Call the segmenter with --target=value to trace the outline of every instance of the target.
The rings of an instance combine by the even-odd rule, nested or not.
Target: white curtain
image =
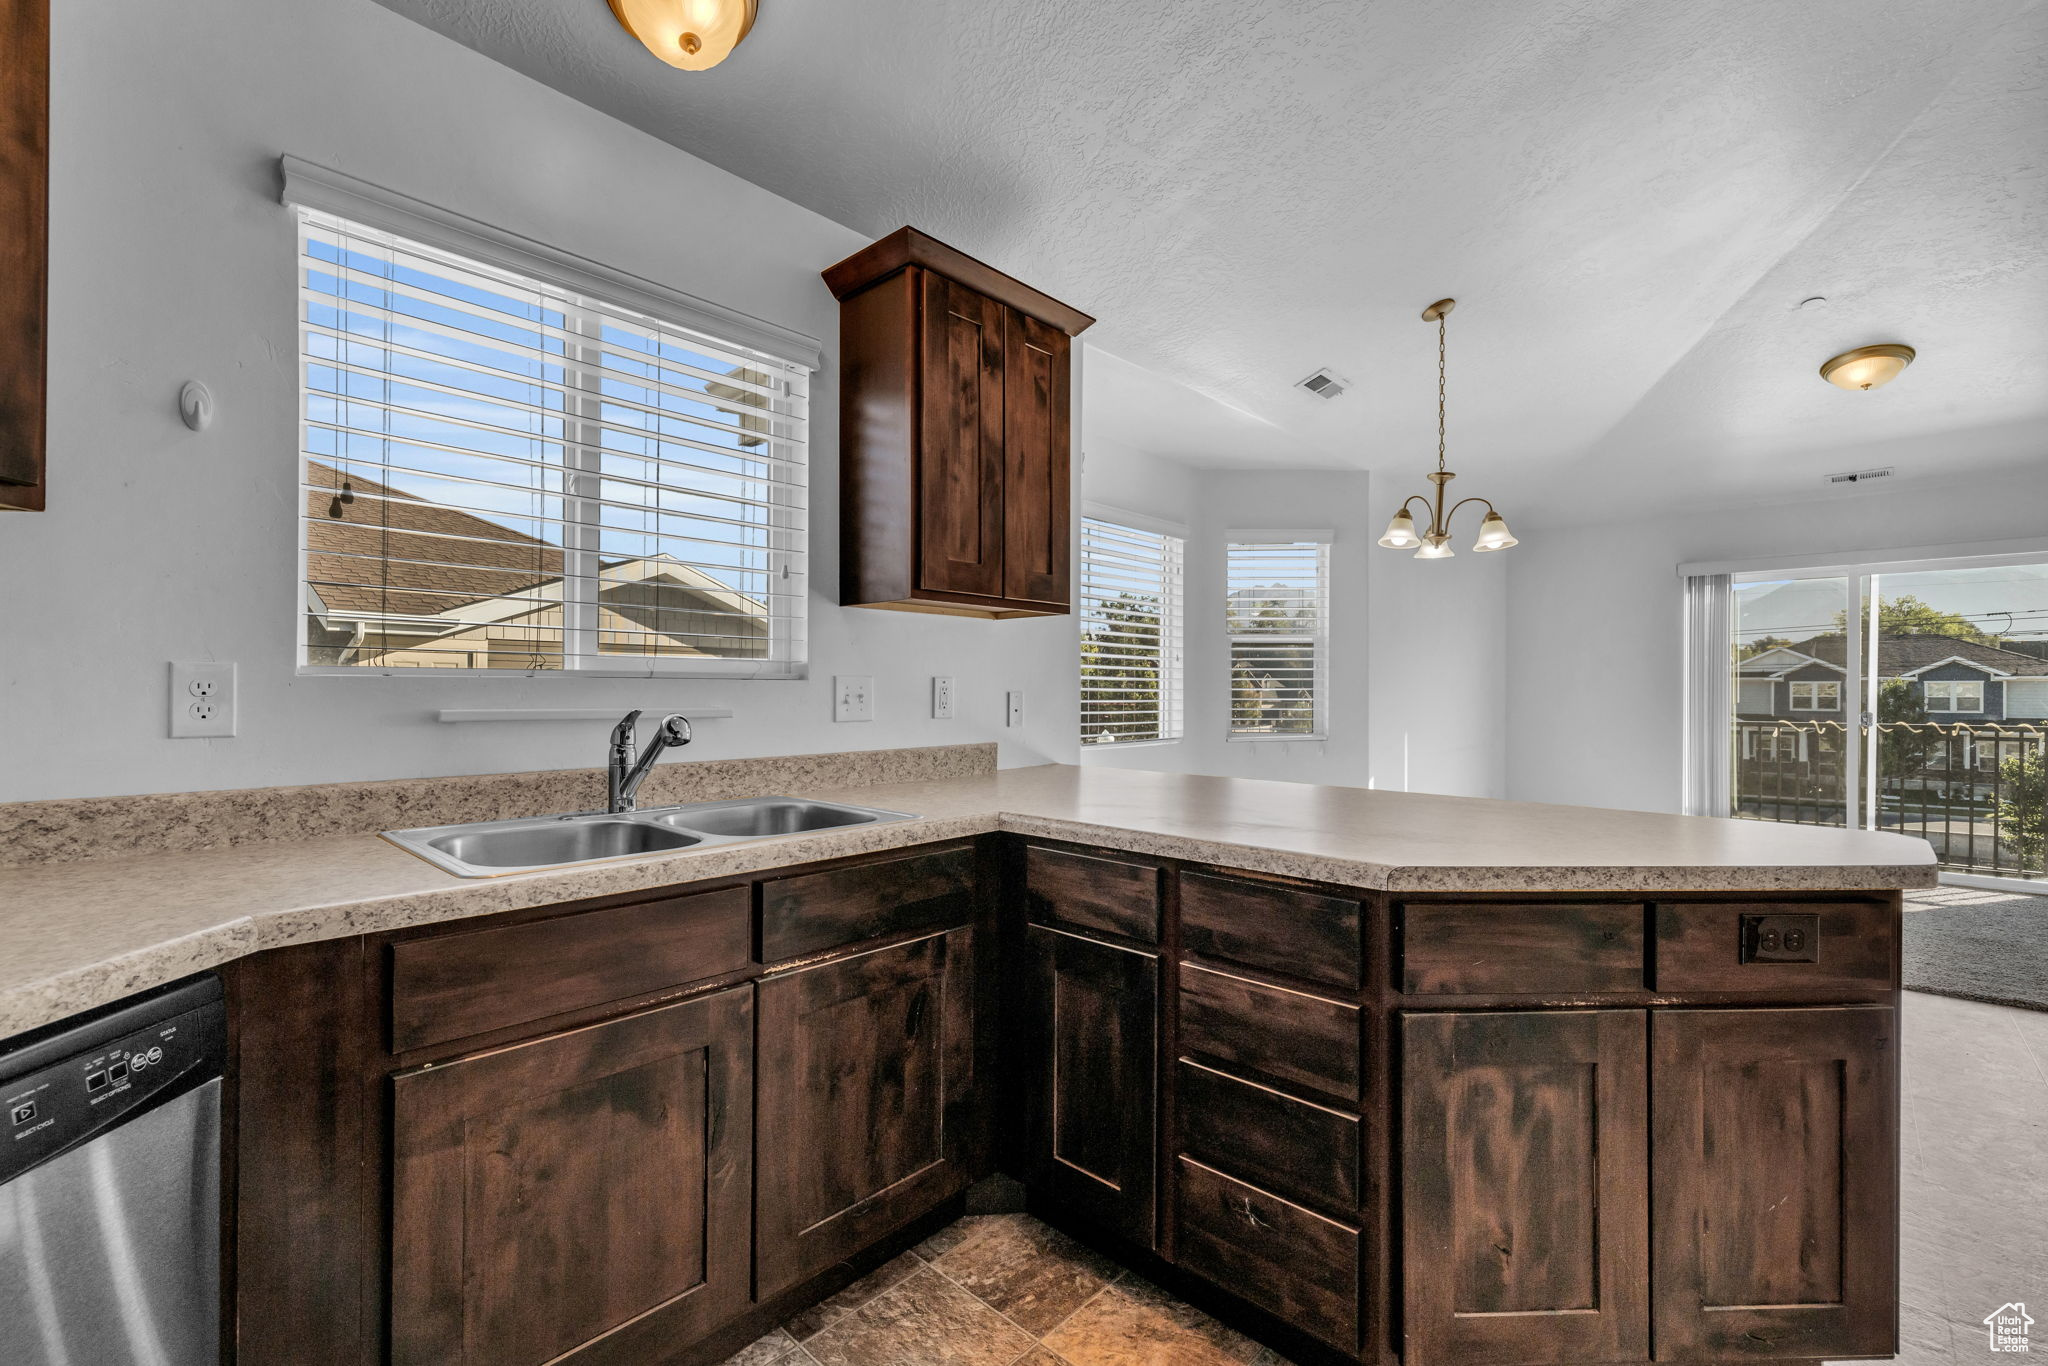
[[[1733,624],[1732,578],[1727,574],[1689,575],[1685,580],[1685,598],[1683,810],[1688,814],[1723,816],[1730,814],[1731,659]]]

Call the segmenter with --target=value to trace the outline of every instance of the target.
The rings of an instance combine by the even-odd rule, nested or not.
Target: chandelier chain
[[[1446,455],[1446,342],[1447,321],[1446,315],[1440,314],[1437,320],[1439,324],[1439,457],[1438,467],[1440,472],[1445,469]]]

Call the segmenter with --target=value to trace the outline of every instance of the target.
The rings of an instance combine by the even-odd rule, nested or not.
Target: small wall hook
[[[186,426],[193,431],[204,431],[211,425],[215,412],[215,400],[209,388],[202,382],[190,379],[181,388],[178,400],[179,412]]]

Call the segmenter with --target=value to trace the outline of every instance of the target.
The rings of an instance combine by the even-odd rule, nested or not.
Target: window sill
[[[1093,752],[1123,751],[1165,747],[1176,745],[1182,742],[1183,737],[1175,736],[1156,739],[1107,742],[1095,741],[1083,741],[1080,745],[1080,751],[1083,755]]]
[[[1233,733],[1225,735],[1226,741],[1232,743],[1256,743],[1325,742],[1329,738],[1327,732],[1318,732],[1303,734],[1243,734]]]

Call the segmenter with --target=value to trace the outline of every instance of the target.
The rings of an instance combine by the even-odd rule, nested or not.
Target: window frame
[[[1077,541],[1080,563],[1076,593],[1077,630],[1085,635],[1087,627],[1089,524],[1095,523],[1162,540],[1162,567],[1159,676],[1159,735],[1139,738],[1104,739],[1081,734],[1078,739],[1082,753],[1173,745],[1185,740],[1186,659],[1185,636],[1185,566],[1188,529],[1177,524],[1099,504],[1084,503]],[[1087,724],[1087,688],[1081,681],[1077,642],[1076,677],[1081,726]]]
[[[1988,680],[1942,679],[1938,680],[1923,680],[1923,709],[1931,715],[1938,712],[1946,715],[1969,714],[1982,714],[1986,709]],[[1975,706],[1955,705],[1959,689],[1975,689]],[[1935,705],[1935,688],[1943,689],[1946,700],[1944,705]]]
[[[1842,684],[1840,680],[1788,680],[1789,695],[1788,710],[1813,713],[1840,712],[1842,708],[1841,692]],[[1833,702],[1828,705],[1802,705],[1799,700],[1801,688],[1811,690],[1810,696],[1818,697],[1820,689],[1833,689]]]
[[[1329,682],[1330,620],[1333,594],[1331,556],[1334,532],[1329,530],[1259,529],[1231,529],[1224,532],[1222,548],[1222,598],[1224,713],[1224,740],[1229,743],[1256,743],[1323,742],[1329,739]],[[1317,631],[1309,633],[1238,632],[1230,630],[1230,582],[1233,557],[1239,549],[1307,544],[1317,546]],[[1230,698],[1235,644],[1239,639],[1259,640],[1275,644],[1308,643],[1313,651],[1313,722],[1308,732],[1238,731]]]
[[[294,322],[298,422],[292,486],[305,490],[310,401],[317,396],[309,386],[304,304],[308,217],[341,219],[371,242],[381,237],[577,301],[564,311],[571,328],[589,328],[591,319],[641,320],[685,343],[694,334],[715,350],[758,359],[770,367],[787,399],[778,399],[773,411],[794,421],[805,436],[796,442],[777,435],[768,458],[782,465],[786,476],[771,483],[765,577],[769,583],[794,583],[769,610],[765,625],[769,654],[758,658],[602,653],[597,625],[597,577],[589,577],[590,594],[564,595],[558,668],[424,667],[309,663],[308,523],[300,507],[293,600],[296,673],[305,676],[344,677],[434,676],[448,678],[646,678],[801,679],[809,676],[809,536],[807,507],[811,460],[808,397],[810,377],[822,366],[822,347],[814,338],[657,284],[339,172],[288,156],[282,159],[285,204],[294,208]],[[574,524],[585,532],[602,524],[603,500],[574,496],[574,485],[586,480],[593,446],[564,431],[562,503],[564,583],[582,583],[570,565],[597,557],[590,539],[571,534],[569,507],[582,509]]]

